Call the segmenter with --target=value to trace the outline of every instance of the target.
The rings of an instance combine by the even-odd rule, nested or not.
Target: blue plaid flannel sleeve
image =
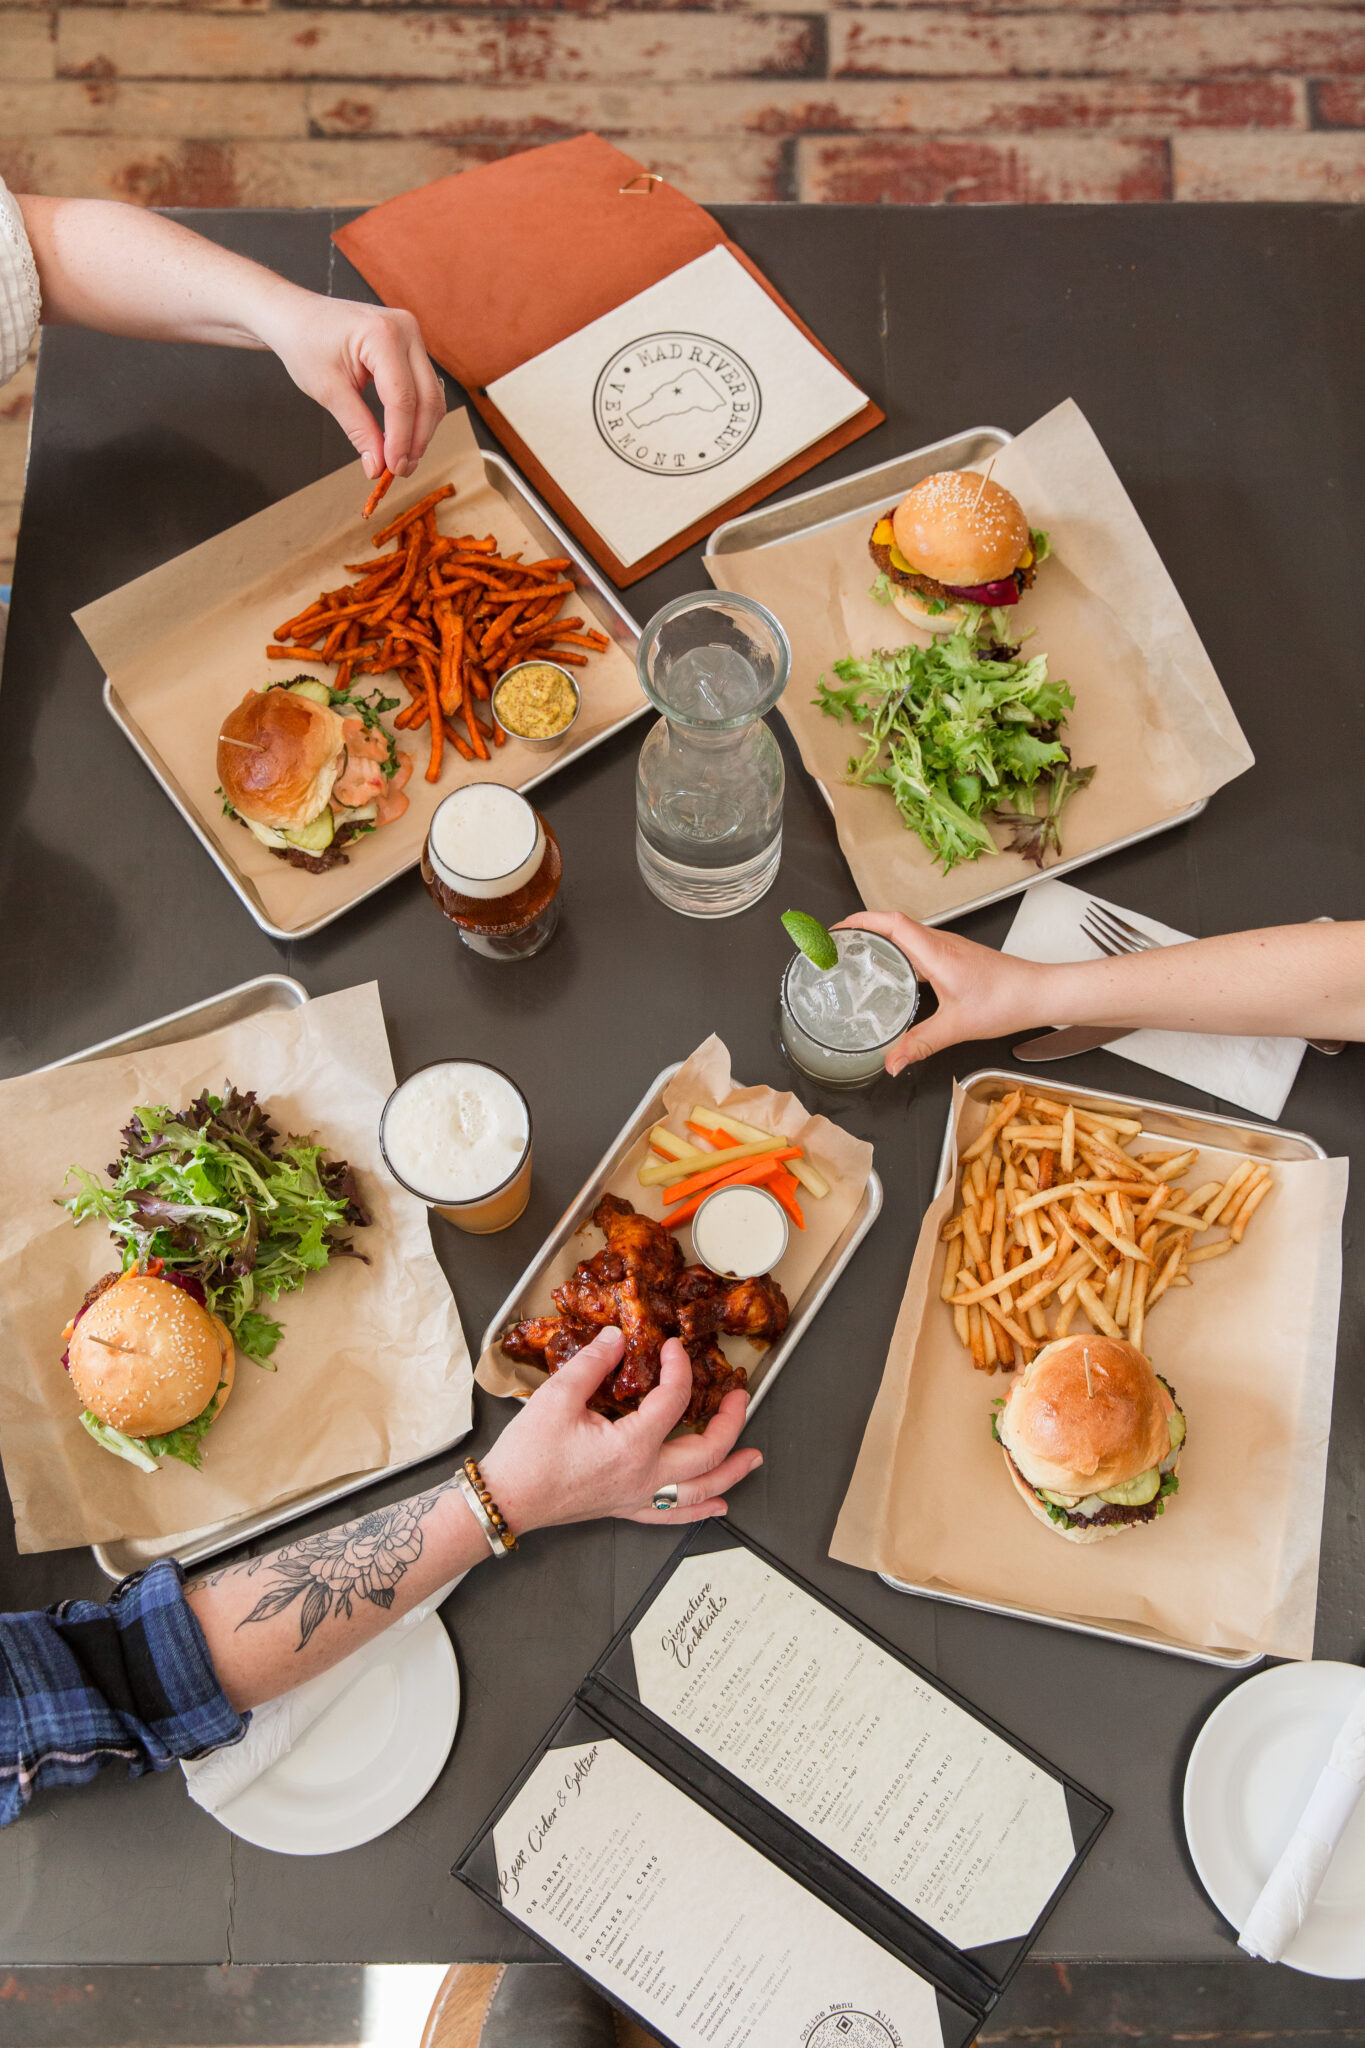
[[[0,1827],[18,1816],[35,1788],[85,1783],[109,1762],[123,1760],[133,1777],[232,1743],[243,1736],[248,1720],[231,1707],[218,1682],[198,1620],[184,1600],[180,1566],[166,1559],[116,1586],[107,1604],[73,1600],[44,1611],[0,1615]]]

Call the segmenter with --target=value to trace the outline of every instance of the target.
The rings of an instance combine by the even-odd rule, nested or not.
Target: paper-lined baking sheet
[[[318,875],[300,870],[267,849],[223,809],[216,768],[216,739],[224,716],[248,691],[307,673],[325,680],[336,672],[301,650],[296,663],[265,659],[276,626],[347,580],[344,563],[368,557],[374,532],[446,480],[456,492],[436,512],[443,534],[493,533],[502,552],[537,558],[546,551],[490,481],[466,412],[457,410],[442,421],[414,475],[394,485],[371,522],[359,517],[370,487],[356,461],[75,613],[76,622],[105,668],[117,714],[221,860],[261,908],[267,928],[284,935],[306,932],[417,863],[432,811],[446,793],[472,780],[495,780],[518,787],[543,777],[553,754],[512,738],[486,762],[466,762],[448,745],[438,782],[425,781],[428,747],[423,733],[398,735],[400,749],[415,757],[406,815],[354,843],[346,862]],[[615,642],[576,671],[583,704],[571,738],[575,753],[640,710],[643,703],[631,655]],[[567,606],[610,628],[614,621],[595,592],[570,597]],[[395,676],[357,677],[355,687],[409,700]]]
[[[0,1113],[11,1158],[24,1160],[24,1171],[0,1178],[0,1447],[21,1552],[176,1534],[260,1510],[336,1479],[416,1459],[464,1434],[472,1417],[469,1357],[454,1300],[432,1248],[427,1211],[390,1181],[379,1156],[377,1123],[394,1076],[377,986],[372,983],[170,1044],[20,1076],[0,1083]],[[270,1308],[284,1328],[270,1373],[240,1356],[232,1396],[205,1439],[200,1472],[170,1458],[148,1475],[97,1447],[79,1423],[79,1406],[61,1364],[61,1331],[94,1280],[122,1263],[105,1223],[94,1218],[77,1227],[59,1205],[68,1166],[102,1170],[118,1151],[120,1131],[140,1104],[182,1104],[229,1081],[257,1092],[280,1131],[315,1135],[332,1155],[351,1162],[372,1223],[353,1235],[369,1262],[339,1258]]]
[[[1254,764],[1236,716],[1170,577],[1102,447],[1077,406],[1068,400],[993,455],[992,475],[1017,495],[1032,526],[1048,530],[1054,552],[1012,616],[1011,631],[1033,631],[1026,649],[1047,652],[1050,676],[1070,683],[1077,701],[1062,734],[1077,765],[1097,765],[1093,783],[1070,798],[1061,821],[1064,856],[1085,858],[1169,822]],[[867,551],[873,518],[860,514],[756,548],[706,557],[713,584],[757,598],[777,614],[793,645],[792,675],[780,703],[807,767],[829,796],[841,845],[864,906],[940,920],[958,908],[1036,880],[1039,870],[1017,853],[989,855],[942,873],[883,787],[852,787],[845,781],[850,756],[861,749],[854,729],[823,714],[812,701],[821,675],[833,678],[834,661],[917,638],[901,616],[869,595],[877,570]]]
[[[1236,1254],[1200,1264],[1190,1288],[1168,1292],[1147,1321],[1144,1343],[1154,1366],[1172,1385],[1188,1423],[1178,1491],[1160,1518],[1094,1546],[1070,1545],[1028,1515],[991,1435],[991,1402],[1007,1389],[1007,1379],[975,1370],[956,1336],[950,1307],[938,1298],[945,1249],[938,1235],[956,1200],[955,1170],[926,1211],[880,1387],[831,1545],[831,1556],[931,1592],[1157,1640],[1189,1651],[1309,1657],[1312,1649],[1341,1277],[1341,1224],[1347,1181],[1346,1159],[1275,1159],[1273,1185]],[[988,1120],[985,1106],[954,1085],[955,1158]],[[1222,1178],[1241,1155],[1218,1144],[1202,1145],[1194,1179]],[[1033,1083],[1054,1100],[1067,1100],[1065,1087]],[[1145,1126],[1149,1135],[1162,1136],[1158,1118]]]
[[[790,1229],[787,1251],[773,1272],[793,1309],[831,1251],[839,1243],[862,1202],[872,1168],[873,1148],[823,1117],[810,1115],[794,1095],[762,1087],[742,1087],[732,1080],[728,1050],[713,1033],[676,1072],[663,1088],[663,1120],[676,1135],[692,1141],[685,1125],[695,1105],[704,1104],[799,1144],[829,1183],[829,1193],[818,1199],[798,1190],[806,1230]],[[516,1305],[519,1318],[556,1314],[552,1290],[570,1277],[577,1264],[600,1248],[601,1234],[590,1224],[572,1235]],[[666,1217],[660,1186],[641,1187],[637,1169],[651,1153],[645,1131],[601,1188],[626,1199],[640,1212],[660,1221]],[[495,1339],[481,1353],[474,1376],[490,1392],[504,1396],[529,1394],[546,1377],[539,1369],[508,1360]],[[722,1336],[717,1340],[732,1363],[746,1367],[752,1390],[771,1354],[738,1337]],[[690,1225],[679,1227],[685,1255],[692,1257]]]

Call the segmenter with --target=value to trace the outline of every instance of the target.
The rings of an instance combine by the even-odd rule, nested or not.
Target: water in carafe
[[[643,744],[637,781],[637,858],[646,883],[668,906],[692,916],[727,916],[751,905],[772,885],[780,859],[784,770],[777,742],[762,718],[786,681],[786,645],[779,626],[762,608],[724,594],[705,594],[671,607],[646,629],[640,670],[649,695],[665,714]]]

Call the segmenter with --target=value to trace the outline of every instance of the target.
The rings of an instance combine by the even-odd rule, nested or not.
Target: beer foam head
[[[525,886],[534,876],[545,858],[545,833],[532,806],[519,793],[497,782],[472,783],[448,795],[434,812],[428,834],[428,855],[434,872],[450,888],[469,898],[491,899],[509,896]]]

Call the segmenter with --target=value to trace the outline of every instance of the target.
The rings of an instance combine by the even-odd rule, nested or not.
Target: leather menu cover
[[[812,345],[836,361],[708,212],[665,182],[649,182],[645,167],[596,135],[586,134],[443,179],[376,207],[337,231],[332,239],[383,301],[413,311],[430,354],[462,384],[476,408],[537,490],[617,584],[631,584],[872,428],[885,417],[874,403],[631,566],[621,563],[511,428],[487,394],[486,386],[716,246],[728,248]]]

